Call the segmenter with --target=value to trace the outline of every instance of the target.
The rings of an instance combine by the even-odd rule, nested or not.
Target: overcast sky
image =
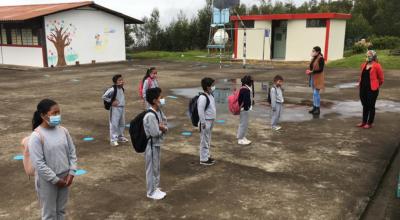
[[[167,24],[172,21],[180,10],[183,10],[185,14],[189,17],[191,17],[196,14],[197,10],[201,8],[205,5],[205,0],[95,0],[96,3],[109,8],[123,13],[136,18],[140,19],[144,16],[149,16],[152,10],[156,7],[160,10],[160,20],[163,25]],[[70,2],[85,1],[83,0],[0,0],[0,5],[15,5],[28,4],[51,3],[59,3]],[[241,0],[241,3],[251,5],[259,2],[259,0]],[[300,4],[306,0],[293,0],[296,4]],[[287,0],[283,0],[284,3]]]

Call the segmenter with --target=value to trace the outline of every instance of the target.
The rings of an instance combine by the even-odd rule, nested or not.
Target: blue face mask
[[[57,126],[61,124],[61,115],[58,115],[54,116],[50,116],[49,119],[49,126],[53,127]]]

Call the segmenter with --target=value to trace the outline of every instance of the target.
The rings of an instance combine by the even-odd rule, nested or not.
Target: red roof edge
[[[286,20],[307,19],[349,19],[352,17],[351,14],[337,13],[303,13],[299,14],[278,14],[258,15],[246,15],[240,16],[240,19],[239,18],[238,16],[231,16],[230,18],[232,21],[241,20]]]

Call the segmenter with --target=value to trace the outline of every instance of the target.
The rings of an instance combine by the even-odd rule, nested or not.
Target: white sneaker
[[[250,144],[249,141],[244,140],[246,139],[239,139],[238,142],[239,145],[249,145]]]
[[[279,126],[274,126],[273,128],[272,126],[272,130],[277,131],[281,129],[283,127]]]
[[[164,198],[166,196],[164,195],[159,191],[155,190],[152,194],[153,195],[147,195],[148,198],[155,200],[160,200]]]
[[[119,137],[118,140],[118,142],[125,143],[129,142],[129,140],[125,137]]]
[[[165,197],[167,193],[166,193],[160,190],[162,189],[158,188],[157,187],[156,192],[160,193],[163,197]]]
[[[251,144],[253,142],[249,140],[245,137],[243,138],[245,141],[246,142],[249,144]]]
[[[115,147],[119,146],[119,145],[117,141],[113,141],[109,144],[113,147]]]

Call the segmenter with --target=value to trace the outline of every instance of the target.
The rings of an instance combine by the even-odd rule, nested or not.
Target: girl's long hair
[[[42,124],[43,120],[41,116],[43,115],[41,114],[47,114],[50,110],[52,106],[56,105],[58,104],[54,101],[50,99],[42,99],[44,100],[40,101],[35,112],[34,111],[32,122],[32,130],[34,130],[39,126]]]

